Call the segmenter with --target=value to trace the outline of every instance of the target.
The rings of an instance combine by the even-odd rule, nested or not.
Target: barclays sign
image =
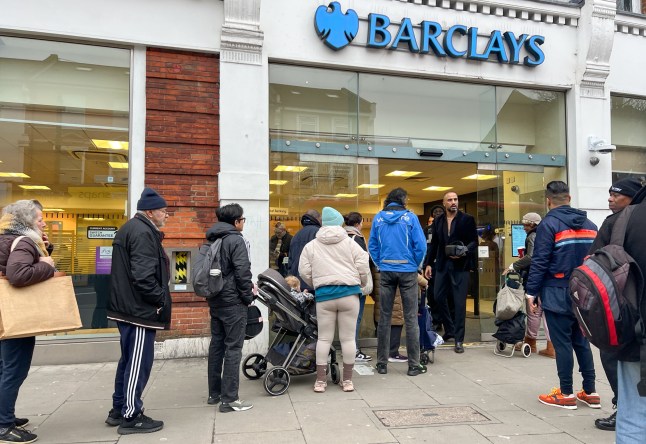
[[[367,47],[381,49],[398,49],[405,46],[411,53],[428,54],[432,52],[438,57],[465,58],[472,60],[485,61],[493,57],[500,63],[511,64],[523,64],[529,67],[537,67],[545,61],[545,55],[541,47],[545,40],[545,36],[521,34],[517,36],[512,32],[492,31],[488,37],[487,44],[482,52],[478,52],[478,28],[458,24],[445,29],[437,22],[424,20],[419,25],[419,31],[416,30],[409,18],[403,18],[398,25],[393,24],[387,15],[370,13],[368,17],[368,26]],[[335,1],[326,6],[318,6],[315,15],[315,28],[318,35],[329,48],[339,50],[351,43],[359,32],[359,18],[356,12],[350,8],[343,14],[340,4]]]

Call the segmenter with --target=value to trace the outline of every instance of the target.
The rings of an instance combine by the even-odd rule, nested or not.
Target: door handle
[[[483,272],[484,265],[484,261],[483,260],[479,260],[478,263],[478,270],[479,272]]]

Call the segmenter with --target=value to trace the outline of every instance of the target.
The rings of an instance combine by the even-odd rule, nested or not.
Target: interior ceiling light
[[[339,95],[336,94],[326,93],[326,96],[330,98],[339,98]]]
[[[98,148],[108,149],[121,150],[128,150],[129,144],[127,141],[102,140],[100,139],[92,139],[92,143]]]
[[[269,183],[271,185],[279,185],[279,186],[287,184],[289,182],[286,180],[270,180]]]
[[[109,166],[114,169],[128,169],[128,162],[108,162]]]
[[[48,186],[40,185],[17,185],[21,188],[27,190],[51,190]]]
[[[474,175],[467,176],[462,178],[462,179],[467,180],[490,180],[495,179],[499,176],[496,175],[478,174],[472,174]]]
[[[340,194],[336,194],[335,197],[340,198],[352,198],[357,196],[357,194],[353,194],[339,193]]]
[[[24,173],[10,172],[0,172],[0,177],[13,178],[25,178],[29,179],[31,177]]]
[[[301,93],[302,92],[291,90],[293,91],[289,91],[293,94],[296,95],[300,95]]]
[[[404,171],[396,170],[386,174],[385,176],[398,177],[410,177],[421,174],[421,172],[417,171]]]
[[[302,166],[279,165],[275,167],[273,171],[278,172],[302,172],[308,169],[308,167]]]
[[[370,189],[377,189],[381,188],[385,186],[384,184],[372,184],[366,183],[368,184],[362,184],[357,187],[357,188]]]
[[[81,219],[88,221],[103,221],[106,219],[102,217],[84,217]]]
[[[43,210],[42,211],[46,213],[49,212],[63,212],[66,210],[59,208],[43,208]]]
[[[76,70],[83,71],[84,71],[88,72],[93,70],[92,68],[80,66],[78,66],[77,65]]]
[[[451,189],[454,187],[438,186],[429,186],[429,187],[422,189],[425,191],[446,191]]]
[[[273,195],[273,191],[269,191],[270,196],[272,193]]]

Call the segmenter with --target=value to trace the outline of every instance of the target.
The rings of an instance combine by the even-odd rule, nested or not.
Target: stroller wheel
[[[429,363],[429,356],[427,352],[421,352],[420,355],[420,359],[419,357],[420,364],[425,365]]]
[[[242,365],[242,371],[245,377],[251,380],[255,380],[260,378],[265,374],[267,367],[267,362],[264,356],[258,353],[254,353],[246,357]]]
[[[287,370],[283,367],[274,367],[269,370],[265,376],[264,381],[264,387],[267,393],[273,396],[278,396],[286,392],[289,386],[290,382],[290,376]]]
[[[496,345],[497,349],[497,350],[501,352],[505,350],[507,345],[506,343],[499,340],[498,340]]]
[[[531,355],[531,348],[530,344],[524,343],[523,343],[521,348],[523,356],[527,358]]]
[[[335,384],[339,384],[341,377],[338,363],[335,362],[330,364],[330,368],[329,372],[333,383]]]

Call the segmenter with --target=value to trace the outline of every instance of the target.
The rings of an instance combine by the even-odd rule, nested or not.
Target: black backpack
[[[589,341],[600,349],[608,351],[618,350],[623,346],[637,340],[641,342],[640,326],[641,326],[639,305],[644,286],[644,278],[638,265],[623,247],[626,229],[630,217],[635,206],[627,206],[618,217],[613,227],[610,243],[594,252],[584,260],[582,265],[573,270],[569,283],[570,293],[573,304],[573,310],[583,333]]]
[[[224,278],[221,267],[221,248],[222,242],[226,235],[210,243],[205,243],[200,248],[196,260],[192,263],[191,283],[195,294],[202,297],[209,298],[216,296],[221,292],[224,285]]]

